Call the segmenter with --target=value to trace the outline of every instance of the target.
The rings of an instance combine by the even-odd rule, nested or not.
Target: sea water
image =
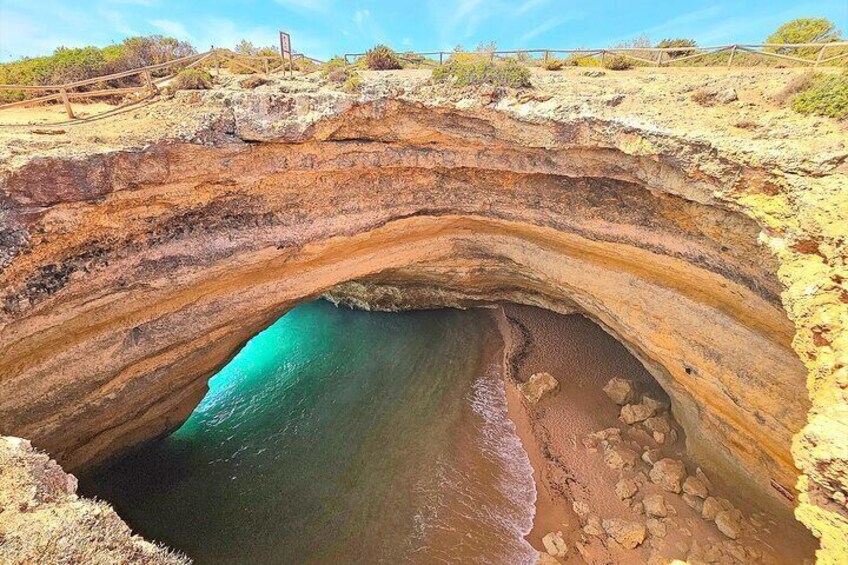
[[[169,436],[141,448],[82,479],[83,492],[110,501],[135,532],[184,552],[198,563],[304,564],[311,563],[533,563],[535,553],[523,537],[531,528],[536,494],[529,461],[507,416],[496,333],[485,312],[446,310],[403,313],[374,313],[337,308],[326,302],[313,302],[294,309],[249,342],[230,364],[210,380],[208,393],[183,426]]]

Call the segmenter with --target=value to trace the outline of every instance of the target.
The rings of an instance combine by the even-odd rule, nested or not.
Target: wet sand
[[[575,315],[562,315],[531,307],[505,305],[493,314],[504,340],[504,372],[509,414],[529,456],[537,487],[536,511],[533,528],[526,539],[539,551],[544,552],[542,537],[549,532],[561,531],[569,552],[560,563],[667,563],[674,559],[694,561],[712,559],[718,563],[811,563],[816,542],[788,512],[780,516],[766,516],[756,507],[743,503],[716,479],[709,494],[730,499],[744,514],[745,532],[736,542],[723,535],[713,522],[702,518],[699,509],[689,507],[680,494],[665,492],[647,478],[651,466],[641,460],[633,470],[614,469],[604,464],[604,447],[583,445],[587,435],[613,426],[621,429],[622,444],[641,454],[644,449],[661,449],[662,456],[684,461],[690,475],[698,465],[686,456],[684,432],[669,415],[677,440],[658,444],[641,425],[629,426],[619,420],[620,409],[601,389],[613,376],[632,380],[639,390],[667,404],[668,398],[653,378],[623,346],[588,319]],[[650,533],[640,546],[629,551],[603,534],[595,537],[582,530],[591,515],[600,519],[621,518],[646,525],[647,519],[639,503],[646,494],[662,494],[669,509],[669,517],[661,520],[668,534],[657,536]],[[549,372],[559,381],[559,393],[530,406],[516,386],[538,372]],[[621,500],[615,493],[615,484],[622,478],[634,478],[640,489],[632,499]],[[573,510],[583,504],[582,516]]]

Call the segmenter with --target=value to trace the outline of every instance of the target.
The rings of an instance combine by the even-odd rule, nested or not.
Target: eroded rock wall
[[[568,121],[521,120],[491,109],[461,110],[384,100],[355,106],[305,127],[279,127],[264,142],[218,141],[211,145],[165,142],[137,151],[119,151],[72,159],[36,159],[3,175],[1,182],[7,245],[4,254],[0,366],[0,432],[28,437],[72,469],[100,460],[126,447],[169,431],[187,416],[205,392],[207,379],[250,338],[295,304],[353,279],[419,296],[421,300],[474,301],[507,300],[587,313],[627,345],[666,387],[694,450],[759,491],[790,503],[797,474],[788,448],[810,410],[804,367],[791,347],[795,329],[781,305],[781,264],[759,240],[786,235],[770,223],[775,206],[758,215],[749,210],[780,196],[784,178],[770,168],[738,163],[701,144],[615,122],[587,118]],[[835,463],[833,484],[842,489],[840,462]],[[827,439],[821,430],[801,441]],[[815,450],[795,450],[799,462]]]

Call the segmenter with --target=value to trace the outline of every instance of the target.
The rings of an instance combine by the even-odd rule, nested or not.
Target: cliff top
[[[238,85],[243,76],[221,73],[213,91],[184,91],[118,110],[103,103],[80,105],[77,114],[84,119],[67,123],[61,105],[2,111],[0,122],[0,169],[15,169],[31,159],[41,157],[73,157],[116,150],[140,148],[159,141],[172,140],[206,143],[245,140],[260,141],[295,140],[311,124],[359,102],[390,98],[463,109],[488,108],[499,110],[529,121],[552,120],[564,122],[587,119],[616,122],[646,132],[656,132],[710,145],[739,161],[752,164],[779,164],[782,170],[822,174],[844,166],[848,152],[845,124],[826,118],[800,115],[779,102],[780,93],[791,79],[807,71],[799,69],[640,68],[622,72],[569,68],[556,72],[533,69],[533,89],[503,93],[483,88],[458,89],[431,83],[429,70],[361,71],[362,83],[357,93],[348,94],[316,73],[291,79],[271,75],[267,83],[251,90]],[[269,122],[285,120],[284,130]],[[280,111],[284,100],[295,100]]]

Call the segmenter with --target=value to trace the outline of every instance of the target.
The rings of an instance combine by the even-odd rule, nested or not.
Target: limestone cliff
[[[177,427],[204,395],[207,379],[250,338],[298,302],[330,291],[337,297],[390,308],[510,301],[587,314],[625,344],[666,388],[693,452],[719,472],[733,475],[774,500],[795,504],[796,463],[802,471],[798,516],[823,540],[822,563],[846,554],[848,467],[846,231],[847,191],[843,127],[829,122],[791,117],[763,106],[761,94],[782,71],[767,71],[757,93],[765,120],[761,138],[728,123],[748,106],[709,110],[688,103],[685,94],[703,75],[677,77],[647,71],[642,76],[561,82],[537,78],[542,95],[451,99],[415,77],[370,78],[362,96],[344,95],[302,80],[246,92],[235,89],[181,95],[138,118],[114,117],[116,129],[69,131],[72,148],[23,144],[10,132],[0,182],[0,286],[3,295],[0,316],[0,433],[26,437],[74,470]],[[758,71],[739,71],[720,80],[746,79],[756,86]],[[627,92],[624,105],[604,96]],[[666,96],[666,113],[651,96]]]

